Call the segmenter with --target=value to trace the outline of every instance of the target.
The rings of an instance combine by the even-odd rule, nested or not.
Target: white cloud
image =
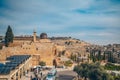
[[[51,33],[54,35],[52,36],[57,35],[61,36],[62,35],[69,36],[69,35],[77,38],[81,38],[81,37],[87,40],[87,37],[91,36],[90,40],[92,41],[92,36],[95,36],[97,41],[99,37],[107,41],[112,35],[115,39],[109,42],[115,41],[120,42],[116,39],[120,39],[119,35],[120,23],[119,24],[120,19],[119,14],[120,16],[120,11],[119,9],[120,5],[115,5],[108,0],[68,0],[70,1],[62,0],[58,1],[58,0],[17,0],[12,0],[7,3],[6,3],[9,7],[11,9],[1,8],[0,9],[1,14],[4,14],[4,16],[1,16],[0,14],[0,25],[2,26],[12,25],[16,35],[21,34],[33,34],[31,33],[35,27],[39,35],[40,33],[38,32],[46,32]],[[81,9],[91,13],[82,13],[76,12],[74,11],[78,9]],[[93,27],[97,27],[95,28],[104,27],[105,29],[96,31],[91,29],[89,29]],[[87,29],[82,31],[80,29],[82,28],[84,27]],[[0,32],[2,28],[3,30],[3,27],[0,27]],[[79,30],[71,30],[75,28]],[[108,39],[104,39],[104,37],[108,37]],[[5,28],[2,32],[2,35],[5,30]],[[112,13],[110,14],[108,16],[108,13]],[[1,31],[0,33],[1,35]]]

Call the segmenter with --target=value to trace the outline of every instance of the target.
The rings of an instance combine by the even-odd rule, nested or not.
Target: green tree
[[[70,57],[70,59],[76,62],[77,60],[77,55],[76,55],[72,53]]]
[[[43,61],[41,61],[40,60],[39,65],[44,66],[47,64]]]
[[[103,69],[95,68],[97,69],[92,69],[89,74],[89,79],[92,80],[113,80],[113,79],[110,75],[103,71]]]
[[[114,76],[114,80],[120,80],[120,75],[116,76]]]
[[[83,80],[87,80],[88,77],[89,79],[90,80],[112,80],[112,79],[109,74],[106,73],[103,67],[100,66],[100,63],[89,64],[87,63],[83,63],[80,65],[78,65],[74,67],[74,71],[78,73],[78,75],[82,77],[83,78],[85,79]]]
[[[102,59],[101,55],[101,51],[99,49],[98,54],[98,61],[101,61]]]
[[[71,60],[67,60],[69,61],[65,61],[64,65],[68,67],[71,67],[73,63],[72,64]]]
[[[9,24],[7,30],[5,37],[5,46],[8,47],[9,43],[13,43],[13,41],[14,35],[10,26]]]
[[[108,64],[105,64],[104,68],[108,70],[115,70],[120,71],[120,66],[119,65],[115,65],[111,63],[106,63]]]
[[[106,54],[105,56],[106,53],[104,51],[103,56],[103,60],[106,60]]]
[[[90,59],[95,63],[97,60],[97,56],[95,54],[96,51],[93,49],[90,53]]]
[[[80,65],[78,65],[74,67],[74,71],[78,73],[78,75],[85,79],[86,80],[87,80],[89,72],[89,68],[87,67],[90,66],[86,63],[83,64],[83,63]]]
[[[115,61],[113,55],[113,53],[112,52],[108,52],[108,62],[110,62],[114,63]]]

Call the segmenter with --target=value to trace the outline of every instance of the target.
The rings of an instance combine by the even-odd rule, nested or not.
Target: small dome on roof
[[[41,33],[40,35],[40,39],[47,39],[47,34],[45,33]]]

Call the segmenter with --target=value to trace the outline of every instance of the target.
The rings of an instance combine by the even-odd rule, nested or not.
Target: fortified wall
[[[69,38],[64,40],[58,39],[60,40],[54,40],[55,38],[52,40],[51,38],[51,40],[47,38],[47,34],[46,33],[42,33],[39,39],[36,35],[36,31],[35,33],[34,31],[33,36],[27,37],[19,37],[15,38],[13,43],[8,46],[10,47],[5,47],[1,50],[0,51],[0,61],[3,61],[8,57],[12,55],[21,55],[19,54],[25,55],[23,54],[27,55],[31,55],[32,57],[32,64],[33,66],[38,65],[40,61],[44,61],[46,64],[47,65],[51,66],[53,65],[53,61],[54,59],[59,63],[57,60],[59,59],[60,55],[63,55],[64,53],[64,56],[70,58],[72,54],[73,55],[77,55],[77,56],[79,55],[81,59],[85,58],[85,61],[88,61],[89,53],[86,53],[85,47],[83,46],[90,45],[86,43],[79,40],[73,39],[69,39]]]
[[[14,43],[10,44],[10,45],[9,47],[5,47],[1,50],[0,51],[0,61],[4,61],[6,58],[7,57],[12,56],[10,55],[14,55],[23,54],[21,55],[26,54],[28,54],[32,56],[32,62],[33,66],[36,65],[38,65],[40,61],[42,61],[46,62],[46,65],[50,65],[51,67],[53,65],[53,61],[55,58],[56,51],[56,47],[54,43],[53,43],[45,36],[45,39],[44,37],[45,33],[43,36],[42,34],[42,38],[38,40],[36,40],[36,35],[34,32],[33,39],[32,41],[27,39],[28,40],[23,39],[25,40],[20,39],[14,40]]]

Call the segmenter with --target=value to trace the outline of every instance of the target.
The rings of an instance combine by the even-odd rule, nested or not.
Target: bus
[[[55,80],[56,78],[57,70],[54,68],[50,70],[50,73],[49,71],[46,77],[46,80]]]

